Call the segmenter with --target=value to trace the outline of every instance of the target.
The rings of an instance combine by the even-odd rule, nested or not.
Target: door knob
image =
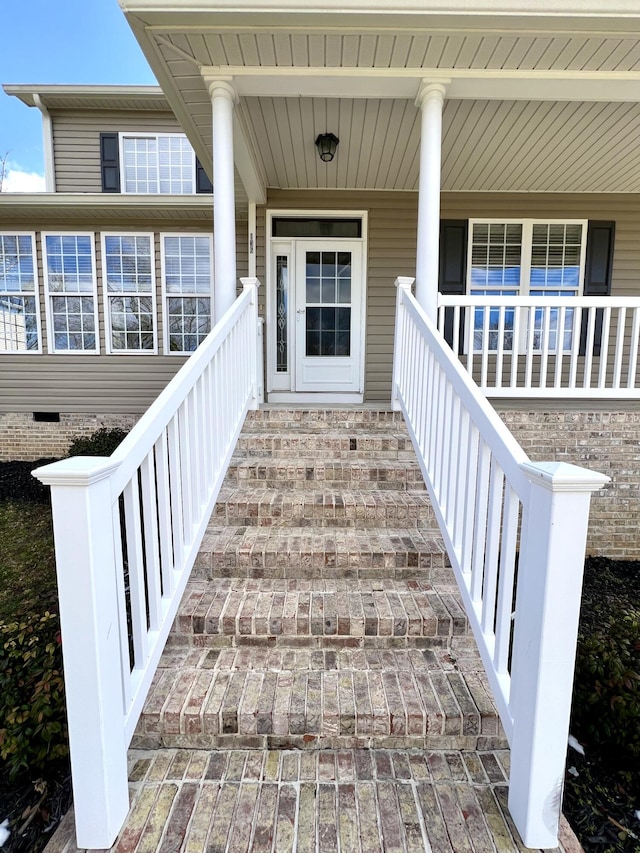
[[[300,315],[301,314],[305,313],[305,310],[307,309],[301,308],[299,310],[298,308],[296,313]]]

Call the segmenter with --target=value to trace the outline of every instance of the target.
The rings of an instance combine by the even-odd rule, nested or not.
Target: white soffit
[[[482,19],[442,17],[386,17],[387,28],[343,19],[343,27],[331,26],[338,14],[324,15],[325,25],[314,31],[309,15],[272,14],[271,18],[224,11],[222,4],[208,0],[177,4],[156,15],[152,0],[120,0],[130,11],[130,22],[174,110],[198,150],[211,152],[211,107],[202,74],[230,76],[239,95],[238,120],[242,143],[236,147],[237,166],[251,198],[251,185],[288,188],[417,189],[419,125],[414,99],[423,78],[449,79],[444,117],[443,190],[457,191],[640,192],[640,165],[635,152],[640,126],[640,8],[616,9],[617,18],[587,14],[578,22],[567,17],[527,19]],[[334,164],[321,165],[312,142],[316,133],[334,131],[341,140]],[[238,147],[244,148],[249,171],[238,161]]]

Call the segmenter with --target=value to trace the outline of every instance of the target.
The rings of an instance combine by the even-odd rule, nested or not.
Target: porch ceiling
[[[422,77],[437,76],[451,79],[443,117],[443,191],[640,192],[640,35],[640,13],[612,18],[555,17],[553,29],[548,18],[519,18],[481,19],[413,14],[401,20],[387,18],[383,28],[380,15],[352,17],[328,12],[320,23],[302,15],[221,11],[216,2],[189,3],[186,9],[152,11],[153,0],[122,0],[132,26],[172,106],[204,163],[211,160],[211,107],[203,73],[233,75],[240,97],[236,115],[236,163],[250,198],[258,200],[265,187],[417,190],[418,181],[420,120],[413,99]],[[333,163],[322,165],[313,146],[317,133],[333,131],[341,141]]]

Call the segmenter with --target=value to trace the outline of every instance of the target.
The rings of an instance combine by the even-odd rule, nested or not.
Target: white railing
[[[531,463],[528,458],[409,291],[414,279],[398,279],[393,385],[393,405],[403,413],[412,438],[468,616],[511,749],[509,808],[526,847],[556,847],[561,805],[590,494],[603,487],[609,478],[565,463]]]
[[[259,405],[262,379],[261,325],[258,319],[257,279],[243,279],[243,292],[110,458],[74,457],[40,468],[33,474],[51,488],[77,841],[78,847],[103,849],[111,847],[128,813],[127,750],[247,412]]]
[[[438,302],[438,327],[475,381],[489,397],[639,398],[640,299],[616,297],[468,296],[440,296]]]

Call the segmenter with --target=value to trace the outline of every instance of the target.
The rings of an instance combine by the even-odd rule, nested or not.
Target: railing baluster
[[[583,388],[591,388],[592,384],[592,373],[593,357],[596,317],[596,309],[590,306],[587,313],[587,331],[584,369],[583,384]]]
[[[502,387],[502,376],[504,352],[505,318],[505,306],[500,306],[499,309],[498,336],[495,373],[495,387],[500,388]]]
[[[144,535],[144,545],[149,613],[149,626],[151,630],[158,630],[161,624],[162,607],[161,602],[162,595],[161,588],[157,506],[153,449],[145,458],[141,466],[141,497],[143,513]]]
[[[461,570],[464,575],[471,573],[471,564],[473,553],[473,535],[475,520],[475,506],[474,499],[476,492],[476,481],[479,465],[479,432],[470,415],[466,412],[469,425],[467,441],[467,466],[462,472],[464,480],[464,487],[461,492],[461,497],[464,502],[461,565]]]
[[[482,628],[486,635],[493,635],[495,622],[498,573],[498,561],[500,544],[501,520],[503,497],[504,475],[494,457],[491,462],[489,485],[489,496],[487,518],[486,550],[482,598]]]
[[[534,344],[535,318],[535,312],[536,310],[534,306],[528,306],[527,311],[527,339],[525,365],[525,388],[532,388],[532,373]]]
[[[521,322],[521,318],[522,306],[514,306],[514,322],[512,343],[511,356],[510,389],[517,389],[518,382],[519,352],[521,344],[522,327]]]
[[[512,629],[517,538],[518,530],[519,498],[508,482],[506,482],[503,505],[502,536],[500,549],[499,584],[496,617],[496,639],[494,657],[494,663],[497,673],[506,674],[508,669]]]
[[[147,633],[147,607],[142,549],[142,538],[140,508],[140,498],[137,475],[125,487],[123,494],[124,498],[125,524],[127,548],[127,562],[130,596],[130,606],[132,625],[132,637],[134,653],[134,668],[142,668],[145,664],[148,650]]]
[[[481,372],[480,385],[482,388],[486,388],[488,384],[488,356],[490,348],[490,309],[485,309],[483,313],[482,351],[481,356]]]
[[[460,305],[455,305],[453,311],[453,353],[457,356],[460,350]]]
[[[472,574],[470,587],[471,601],[476,602],[482,601],[482,595],[485,559],[485,550],[487,531],[487,518],[491,453],[487,444],[480,438],[476,484],[476,493],[475,502],[476,508],[474,522],[474,549],[472,563]]]
[[[626,307],[622,306],[617,313],[617,323],[616,340],[614,364],[612,388],[619,389],[620,385],[624,352],[624,347],[626,328]]]
[[[542,318],[541,339],[542,343],[541,358],[539,381],[538,384],[540,388],[546,388],[547,384],[548,361],[549,357],[551,328],[551,317],[550,308],[547,304],[542,311]]]
[[[630,344],[630,353],[628,373],[627,384],[627,388],[635,388],[638,356],[638,351],[640,343],[640,309],[635,306],[633,314],[632,330]]]
[[[174,560],[172,536],[173,525],[169,478],[169,466],[167,444],[167,431],[163,430],[155,445],[157,488],[158,516],[163,595],[169,597],[175,588],[174,575]]]
[[[606,381],[609,353],[609,338],[610,332],[611,310],[610,306],[606,306],[602,311],[603,317],[600,346],[600,361],[598,379],[598,387],[602,389],[606,387]]]
[[[562,387],[562,373],[564,353],[564,341],[566,312],[566,308],[563,306],[558,309],[556,349],[555,352],[555,363],[554,384],[556,388]]]
[[[571,340],[570,373],[569,374],[569,389],[575,389],[577,386],[577,371],[579,351],[579,344],[581,335],[583,311],[582,307],[579,306],[573,309],[573,322]]]

